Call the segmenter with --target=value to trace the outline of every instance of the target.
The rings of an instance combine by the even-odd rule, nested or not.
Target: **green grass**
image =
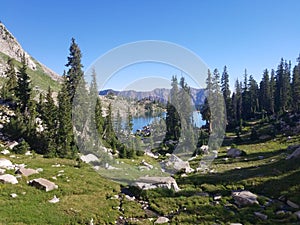
[[[55,81],[43,71],[41,67],[37,62],[37,61],[33,59],[37,66],[37,68],[35,71],[30,69],[29,67],[27,70],[27,72],[31,79],[32,83],[32,88],[38,87],[40,89],[44,91],[47,91],[49,85],[54,92],[58,92],[60,89],[60,84],[56,81]],[[10,58],[5,54],[0,52],[0,58],[5,62]],[[16,60],[14,60],[14,65],[17,67],[21,67],[21,63]],[[6,81],[8,79],[4,78],[0,78],[0,83],[2,83]]]
[[[33,175],[28,178],[24,177],[16,185],[6,184],[0,184],[0,224],[87,224],[93,217],[95,224],[113,224],[119,215],[119,211],[113,208],[119,205],[119,200],[109,199],[109,196],[117,194],[120,190],[120,186],[113,182],[107,180],[98,175],[88,164],[79,169],[75,167],[75,162],[71,160],[61,159],[46,159],[37,155],[32,157],[18,156],[18,159],[10,159],[15,163],[25,163],[27,167],[35,169],[40,167],[44,169],[40,174]],[[38,177],[42,177],[50,180],[56,183],[59,187],[59,189],[48,192],[31,187],[27,183],[28,179],[33,179]],[[53,205],[47,201],[52,199],[55,194],[61,201]],[[11,193],[16,193],[18,196],[14,198],[9,197]],[[64,165],[60,167],[51,167],[56,163]],[[57,180],[51,178],[56,175]],[[64,170],[64,173],[58,171]],[[58,174],[62,174],[62,176],[57,176]]]

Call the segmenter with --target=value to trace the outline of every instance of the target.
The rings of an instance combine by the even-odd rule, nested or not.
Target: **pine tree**
[[[295,112],[299,112],[300,110],[300,55],[298,59],[297,58],[298,64],[298,65],[294,67],[293,71],[292,86],[292,93],[293,105],[293,109]]]
[[[264,71],[262,80],[260,84],[259,95],[259,100],[260,110],[269,114],[273,113],[272,112],[271,105],[271,95],[270,80],[269,73],[267,69],[264,70]]]
[[[72,38],[70,48],[69,47],[70,54],[68,58],[68,62],[65,67],[69,67],[69,69],[66,76],[68,82],[67,83],[67,89],[69,94],[70,100],[72,102],[76,91],[76,89],[79,83],[83,77],[83,73],[82,69],[83,67],[81,63],[81,58],[82,56],[81,51],[79,47],[76,43],[74,38]]]
[[[60,157],[65,158],[70,158],[75,156],[75,148],[73,132],[71,112],[71,105],[69,93],[67,87],[68,86],[67,81],[65,74],[64,75],[64,81],[61,89],[58,95],[58,127],[57,140],[56,142],[58,146],[57,149],[57,155]]]
[[[257,82],[255,80],[252,75],[250,75],[249,80],[249,86],[248,93],[250,105],[250,113],[249,115],[250,117],[254,117],[256,112],[257,112],[259,108],[258,97],[258,92],[259,90]]]
[[[275,72],[272,68],[271,72],[270,85],[270,111],[273,116],[275,112],[275,91],[276,85],[275,76]]]
[[[209,127],[209,131],[211,131],[210,123],[211,117],[211,113],[209,105],[209,98],[212,94],[212,79],[210,70],[208,70],[208,73],[206,81],[206,90],[205,88],[206,96],[204,102],[200,110],[202,117],[202,119],[206,121],[206,125],[210,126]]]
[[[19,72],[17,74],[18,79],[17,80],[16,95],[18,102],[20,106],[21,112],[23,113],[28,109],[31,97],[31,90],[30,83],[30,79],[27,73],[27,67],[26,62],[25,55],[23,55],[22,60],[22,65]]]
[[[8,81],[5,83],[6,93],[7,91],[6,96],[1,96],[4,97],[6,99],[11,100],[15,100],[16,96],[16,94],[17,80],[15,68],[13,63],[13,59],[9,59],[7,62],[8,66],[8,68],[5,72],[5,74],[8,78]]]
[[[223,94],[224,100],[225,102],[227,123],[232,120],[232,116],[231,101],[231,94],[229,84],[229,76],[226,65],[224,68],[221,79],[221,90]]]

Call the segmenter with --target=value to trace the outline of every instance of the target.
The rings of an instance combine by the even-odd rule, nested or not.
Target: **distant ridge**
[[[100,90],[99,95],[104,96],[109,95],[107,94],[112,94],[124,97],[126,98],[139,100],[143,99],[148,98],[151,100],[158,100],[161,102],[165,103],[168,101],[168,97],[170,92],[170,89],[164,88],[157,88],[151,91],[140,91],[130,90],[118,91],[111,89]],[[193,104],[196,106],[202,105],[204,101],[205,97],[204,89],[202,89],[190,88],[191,94],[191,96],[193,100]]]

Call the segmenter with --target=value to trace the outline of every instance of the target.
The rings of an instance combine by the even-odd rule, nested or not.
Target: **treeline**
[[[235,83],[235,88],[232,95],[229,86],[229,75],[226,65],[221,76],[215,75],[219,73],[217,69],[215,69],[213,79],[208,71],[207,86],[206,91],[209,92],[214,83],[219,82],[224,100],[226,111],[226,119],[227,129],[240,129],[244,121],[248,121],[252,119],[263,119],[278,118],[284,114],[289,113],[300,113],[300,57],[297,59],[298,64],[293,67],[293,70],[290,62],[288,62],[282,58],[278,66],[276,72],[274,69],[270,70],[266,69],[263,71],[262,80],[258,83],[251,74],[250,77],[245,69],[243,82],[237,79]],[[210,108],[206,97],[205,103],[202,107],[202,116],[209,124],[210,120]]]
[[[89,89],[87,89],[81,62],[82,53],[74,39],[72,39],[66,64],[67,70],[62,76],[63,80],[57,98],[53,98],[53,94],[50,86],[46,94],[40,93],[38,97],[32,89],[32,83],[27,73],[27,69],[26,60],[24,56],[21,63],[21,67],[16,71],[13,59],[8,60],[8,68],[5,73],[7,80],[1,90],[1,98],[7,102],[14,109],[15,114],[5,126],[3,129],[4,133],[14,140],[22,140],[20,146],[16,149],[21,149],[26,150],[28,146],[37,153],[50,157],[77,158],[79,149],[82,147],[78,135],[77,131],[83,131],[86,133],[92,133],[95,126],[96,134],[86,134],[96,139],[97,145],[88,146],[88,143],[83,144],[92,152],[96,152],[100,146],[105,146],[113,149],[113,151],[120,150],[120,157],[131,157],[135,156],[135,152],[119,142],[114,131],[112,121],[112,108],[110,104],[104,118],[101,101],[98,97],[98,90],[96,80],[96,74],[93,70],[91,83]],[[80,114],[84,121],[72,121],[72,110],[74,112],[74,100],[78,101],[78,93],[84,98],[79,100],[82,103],[80,108],[76,108],[76,115]],[[86,99],[94,97],[95,102],[91,103]],[[86,125],[87,122],[89,127],[86,131]]]

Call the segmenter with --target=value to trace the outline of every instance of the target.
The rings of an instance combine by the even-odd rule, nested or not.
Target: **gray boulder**
[[[252,193],[249,191],[237,191],[232,193],[232,197],[234,198],[235,202],[238,206],[243,206],[255,204],[258,204],[257,197],[257,195]]]
[[[175,179],[171,177],[142,177],[140,178],[131,185],[134,186],[135,186],[143,190],[146,190],[160,188],[172,189],[177,192],[178,191],[180,190]]]
[[[18,182],[17,178],[14,176],[10,174],[3,174],[5,175],[0,175],[0,183],[4,183],[17,184]]]
[[[0,168],[7,169],[11,169],[13,166],[12,162],[9,160],[4,158],[0,158]]]
[[[169,221],[169,219],[165,217],[160,217],[153,223],[156,224],[162,224],[170,222]]]
[[[232,148],[227,151],[227,156],[233,158],[239,157],[246,154],[244,151],[236,148]]]

